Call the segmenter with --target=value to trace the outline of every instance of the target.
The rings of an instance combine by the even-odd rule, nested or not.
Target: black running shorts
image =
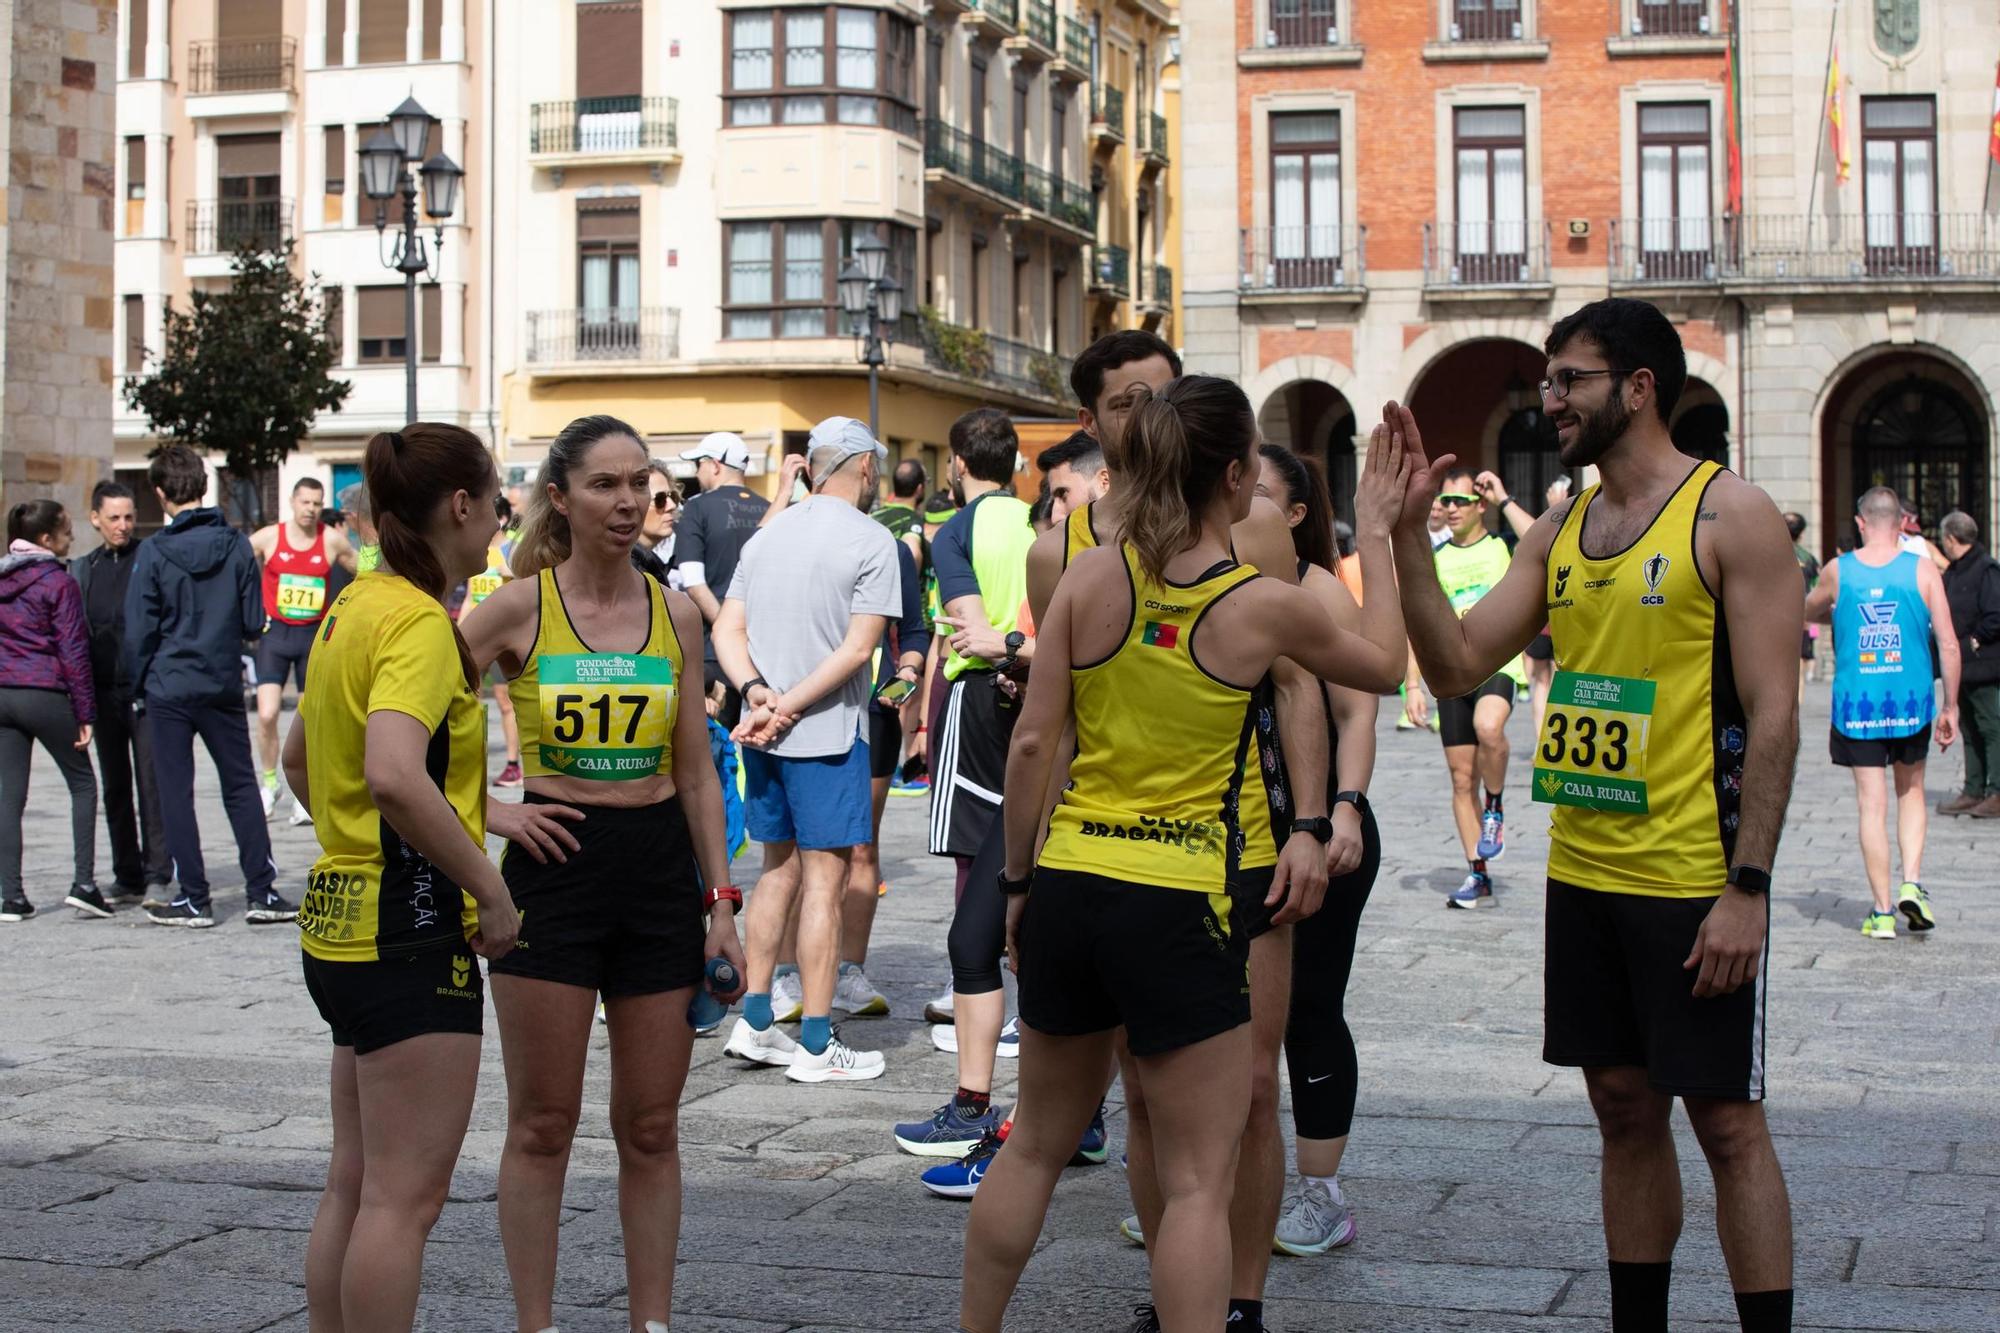
[[[1552,637],[1546,627],[1531,642],[1525,651],[1529,658],[1538,661],[1553,661]]]
[[[1251,1020],[1247,935],[1235,926],[1229,895],[1139,884],[1070,870],[1038,870],[1020,929],[1020,1021],[1040,1033],[1055,1036],[1088,1035],[1124,1025],[1131,1052],[1142,1057],[1168,1053],[1229,1031]]]
[[[1230,880],[1229,892],[1233,901],[1232,923],[1243,935],[1246,941],[1254,940],[1272,929],[1272,919],[1285,902],[1284,898],[1274,906],[1264,905],[1276,873],[1274,865],[1250,869],[1239,868]]]
[[[1835,728],[1829,728],[1829,745],[1831,761],[1835,766],[1851,768],[1886,768],[1893,764],[1907,766],[1923,763],[1928,755],[1932,728],[1927,724],[1922,731],[1907,737],[1880,739],[1859,739],[1847,737]]]
[[[871,705],[868,711],[868,738],[870,775],[872,781],[893,778],[901,757],[902,729],[899,714],[894,710]]]
[[[1683,967],[1715,898],[1668,898],[1596,891],[1549,880],[1546,919],[1544,1061],[1570,1067],[1643,1067],[1654,1090],[1678,1096],[1757,1102],[1765,1096],[1765,992],[1768,975],[1768,944],[1756,978],[1730,994],[1697,1000],[1692,993],[1697,972]]]
[[[969,670],[948,685],[939,717],[931,728],[928,754],[932,775],[928,849],[931,855],[975,856],[998,814],[1011,736],[1019,712],[1020,698],[1007,698],[998,687],[995,672]]]
[[[1497,673],[1471,694],[1458,698],[1437,700],[1440,736],[1444,747],[1471,746],[1476,745],[1475,713],[1478,702],[1488,696],[1503,699],[1511,708],[1516,698],[1516,686],[1511,677]]]
[[[651,806],[634,808],[587,806],[585,820],[564,824],[581,845],[564,863],[538,863],[517,845],[509,844],[501,868],[522,922],[515,949],[490,965],[492,973],[546,980],[596,991],[607,997],[655,994],[695,985],[703,975],[705,935],[699,881],[688,827],[676,796]],[[531,792],[525,799],[532,803],[550,803]]]
[[[272,618],[258,642],[254,658],[254,678],[258,685],[275,684],[282,688],[289,678],[295,677],[297,690],[304,692],[308,660],[320,626],[318,622],[310,624],[295,624]]]
[[[366,1055],[409,1038],[436,1033],[462,1033],[477,1037],[483,1033],[484,981],[473,951],[461,942],[386,960],[343,962],[327,961],[301,951],[307,990],[331,1031],[333,1045],[352,1047],[357,1055]]]

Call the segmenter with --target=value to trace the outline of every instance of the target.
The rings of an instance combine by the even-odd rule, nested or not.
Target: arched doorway
[[[1353,497],[1358,478],[1354,441],[1356,422],[1354,410],[1340,391],[1318,380],[1300,380],[1287,385],[1270,396],[1258,411],[1259,431],[1267,442],[1285,445],[1303,457],[1317,459],[1325,469],[1337,517],[1351,524],[1353,520]]]
[[[1536,406],[1515,410],[1503,421],[1498,438],[1498,470],[1510,497],[1515,497],[1532,513],[1538,513],[1546,506],[1548,487],[1560,476],[1569,476],[1572,494],[1581,488],[1581,470],[1565,469],[1560,462],[1558,437],[1552,421]]]
[[[1852,544],[1851,516],[1859,496],[1873,486],[1886,485],[1915,505],[1924,530],[1934,536],[1937,519],[1955,508],[1971,514],[1986,531],[1991,521],[1989,463],[1992,445],[1991,426],[1983,407],[1985,396],[1967,375],[1940,357],[1920,352],[1898,352],[1875,358],[1849,372],[1831,394],[1822,422],[1822,487],[1825,545]]]
[[[1547,485],[1562,472],[1554,429],[1542,412],[1537,385],[1547,366],[1542,350],[1515,340],[1490,338],[1458,343],[1433,360],[1419,375],[1406,400],[1420,424],[1428,451],[1456,453],[1460,465],[1476,473],[1489,468],[1500,474],[1509,491],[1532,515],[1545,509]],[[1488,512],[1488,526],[1506,527],[1499,515]]]
[[[1669,428],[1672,441],[1682,453],[1692,458],[1716,462],[1726,467],[1731,465],[1728,410],[1717,391],[1704,380],[1689,377],[1674,411]]]

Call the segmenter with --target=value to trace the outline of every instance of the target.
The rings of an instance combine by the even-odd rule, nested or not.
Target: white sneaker
[[[846,1012],[850,1017],[887,1016],[890,1010],[886,997],[871,984],[861,966],[857,964],[841,964],[832,1005],[834,1009]]]
[[[955,1015],[955,994],[951,986],[947,985],[941,995],[935,1000],[926,1003],[923,1016],[926,1022],[935,1024],[942,1023],[948,1025],[952,1022]]]
[[[1000,1033],[996,1054],[1000,1058],[1015,1059],[1019,1054],[1019,1042],[1018,1019],[1009,1018]],[[934,1047],[941,1052],[956,1054],[959,1049],[955,1026],[951,1024],[938,1024],[931,1027],[931,1036]]]
[[[804,1083],[818,1083],[830,1081],[862,1081],[880,1077],[885,1071],[885,1063],[881,1052],[852,1050],[836,1035],[830,1039],[824,1051],[816,1057],[802,1046],[796,1045],[786,1072],[787,1079]]]
[[[802,1017],[803,1001],[802,981],[799,973],[793,972],[774,979],[771,995],[772,999],[773,1021],[780,1023],[798,1022]]]
[[[774,1025],[761,1033],[749,1024],[747,1019],[739,1018],[724,1048],[724,1053],[757,1064],[778,1067],[791,1066],[794,1055],[802,1052],[802,1048]]]
[[[1294,1177],[1288,1183],[1274,1237],[1274,1251],[1296,1257],[1310,1257],[1352,1243],[1358,1233],[1352,1210],[1318,1180]]]
[[[278,781],[274,777],[266,781],[262,781],[259,785],[260,796],[264,816],[268,819],[274,811],[279,795]]]
[[[313,824],[313,820],[307,808],[294,796],[294,808],[288,820],[289,825],[293,827]]]
[[[1139,1217],[1135,1214],[1123,1219],[1119,1225],[1119,1233],[1130,1244],[1141,1248],[1145,1248],[1145,1240]]]
[[[608,1018],[604,1001],[600,998],[596,1003],[595,1012],[595,1022],[601,1025],[608,1025]]]

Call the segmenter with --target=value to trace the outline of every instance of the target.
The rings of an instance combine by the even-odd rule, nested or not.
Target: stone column
[[[167,236],[170,183],[168,179],[170,138],[162,132],[146,136],[146,172],[148,184],[143,215],[143,235],[148,238],[161,239]]]
[[[451,62],[463,62],[466,58],[465,0],[443,0],[440,56],[443,60]],[[489,13],[488,22],[494,21],[494,16]],[[439,0],[427,0],[427,3],[439,3]]]
[[[303,59],[301,63],[304,70],[314,71],[324,68],[325,38],[325,19],[329,0],[306,0],[306,11]],[[343,0],[331,0],[333,4]]]
[[[341,226],[351,228],[357,225],[358,211],[365,196],[359,168],[358,152],[361,145],[358,137],[359,127],[352,123],[345,125],[344,137],[348,159],[344,166],[346,182],[342,199],[342,213]]]
[[[359,63],[358,52],[359,34],[361,23],[361,0],[342,0],[346,5],[343,33],[343,65],[351,67]]]
[[[169,19],[169,0],[142,0],[148,7],[148,40],[145,53],[145,70],[147,79],[164,80],[170,77],[171,69]]]
[[[424,20],[426,0],[409,0],[407,15],[408,23],[406,31],[406,60],[411,63],[418,63],[423,57]],[[439,0],[427,0],[434,5]]]

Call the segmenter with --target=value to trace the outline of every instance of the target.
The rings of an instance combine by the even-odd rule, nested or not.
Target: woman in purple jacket
[[[79,588],[62,564],[71,546],[72,525],[62,506],[48,499],[13,505],[7,520],[8,552],[0,560],[0,922],[19,922],[35,914],[22,880],[22,818],[28,790],[32,744],[38,740],[60,769],[69,787],[75,863],[74,881],[65,901],[85,917],[110,917],[112,913],[93,881],[97,787],[87,751],[96,714],[88,638]]]

